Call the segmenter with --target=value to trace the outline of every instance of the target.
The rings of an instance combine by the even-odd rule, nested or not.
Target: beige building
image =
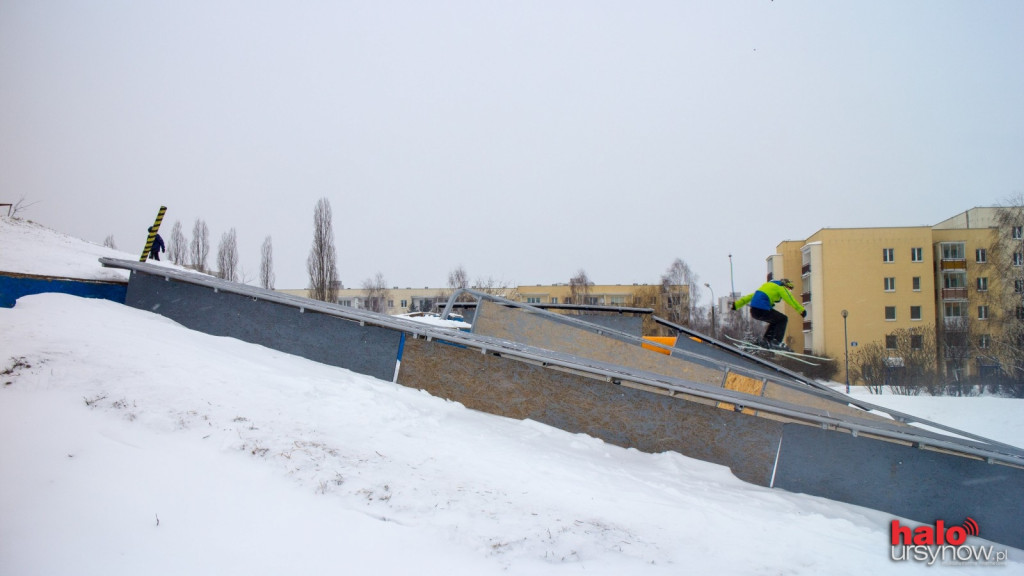
[[[517,287],[517,301],[532,304],[581,304],[602,306],[645,307],[656,308],[660,286],[635,284],[629,285],[592,285],[587,288],[584,302],[573,302],[572,287],[568,284],[556,284],[554,285],[525,285]],[[676,287],[679,301],[683,301],[688,293],[687,287]]]
[[[605,306],[639,307],[658,308],[660,285],[633,284],[629,285],[592,285],[588,287],[585,304]],[[387,313],[392,315],[420,311],[433,311],[447,302],[450,291],[445,288],[403,288],[393,287],[387,291]],[[514,301],[532,304],[556,305],[573,304],[571,287],[567,284],[535,285],[511,287],[499,292],[491,288],[487,291]],[[339,289],[337,303],[358,308],[370,308],[367,291],[363,289]],[[689,304],[687,286],[676,287],[668,298],[661,298],[663,304],[686,308]],[[280,290],[280,292],[308,298],[309,291],[304,289]]]
[[[900,329],[919,328],[934,331],[937,326],[949,342],[961,332],[963,349],[983,350],[990,336],[986,331],[991,292],[1000,288],[987,256],[999,232],[995,226],[995,208],[975,208],[931,227],[823,229],[805,240],[780,242],[776,254],[768,258],[768,276],[775,279],[786,277],[795,283],[794,293],[808,310],[805,320],[785,306],[790,319],[786,340],[793,349],[836,358],[840,360],[840,380],[845,377],[844,360],[847,349],[852,358],[858,347],[872,342],[885,342],[887,348],[893,348],[893,334]],[[950,375],[956,370],[965,376],[979,371],[978,362],[965,362],[947,347],[936,346],[936,365]]]
[[[432,311],[438,302],[445,303],[447,298],[445,289],[428,287],[418,288],[404,288],[394,287],[387,290],[386,299],[387,314],[402,314],[417,311]],[[338,290],[338,304],[363,309],[371,308],[368,298],[368,292],[364,289],[343,288]],[[278,292],[304,297],[309,297],[309,289],[286,289]]]

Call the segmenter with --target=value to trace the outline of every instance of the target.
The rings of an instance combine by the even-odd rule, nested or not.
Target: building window
[[[892,321],[896,320],[896,306],[885,306],[885,319],[888,321]]]
[[[339,305],[351,307],[352,305],[352,300],[350,299],[339,299],[338,303]]]
[[[1024,293],[1024,279],[1016,279],[1014,282],[1014,292],[1018,294]]]
[[[1020,266],[1024,265],[1024,253],[1016,252],[1013,256],[1013,266]]]
[[[887,349],[892,350],[897,349],[897,337],[894,335],[885,335],[885,344]]]
[[[913,277],[912,282],[912,287],[914,291],[920,291],[921,289],[921,277]]]
[[[394,301],[393,299],[389,299],[388,302],[388,307],[389,309],[393,309],[394,307]]]
[[[538,297],[527,297],[526,302],[529,304],[540,304],[542,300]]]
[[[558,297],[551,297],[551,304],[558,304]]]
[[[919,350],[923,349],[923,335],[917,334],[912,334],[910,337],[910,343],[911,349]]]
[[[984,320],[988,319],[989,315],[988,310],[988,305],[982,305],[978,307],[978,320]]]
[[[911,262],[923,262],[923,248],[918,247],[911,249]]]
[[[883,251],[883,262],[889,263],[894,262],[894,248],[884,248]]]
[[[976,251],[976,263],[987,263],[987,250],[984,248],[977,248]]]
[[[944,317],[949,318],[961,318],[964,314],[964,308],[961,302],[946,302],[944,305]]]
[[[1012,229],[1012,237],[1015,241],[1024,238],[1024,227],[1020,226],[1014,226]]]
[[[402,308],[407,308],[408,306],[408,301],[404,299],[400,301],[400,303]]]
[[[988,277],[978,277],[976,280],[977,287],[977,291],[984,292],[988,290]]]
[[[922,310],[921,306],[910,306],[910,316],[911,320],[921,320],[921,316]]]
[[[895,277],[884,277],[884,291],[891,292],[895,291]]]
[[[982,349],[986,349],[990,347],[991,340],[989,334],[983,334],[979,336],[978,346]]]

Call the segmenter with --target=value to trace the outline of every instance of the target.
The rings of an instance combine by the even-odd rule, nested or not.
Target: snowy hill
[[[725,468],[672,453],[644,454],[538,424],[479,413],[422,392],[234,340],[192,332],[163,317],[105,301],[49,294],[22,298],[14,308],[0,311],[0,574],[579,574],[903,574],[937,570],[959,574],[1024,574],[1024,551],[994,545],[1009,556],[999,567],[890,560],[890,514],[740,482]],[[1020,446],[1024,444],[1021,401],[992,398],[874,397],[870,400]],[[60,245],[41,240],[22,251],[63,252],[62,259],[96,262],[93,251],[62,240]],[[0,228],[0,246],[7,246],[9,227]]]

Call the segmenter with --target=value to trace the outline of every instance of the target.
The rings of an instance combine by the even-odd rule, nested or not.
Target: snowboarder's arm
[[[742,308],[748,304],[753,298],[754,294],[752,293],[745,296],[735,301],[734,305],[734,309],[738,310]]]
[[[791,293],[787,289],[783,288],[781,294],[784,300],[795,310],[799,313],[803,313],[804,307],[799,303],[795,300]]]

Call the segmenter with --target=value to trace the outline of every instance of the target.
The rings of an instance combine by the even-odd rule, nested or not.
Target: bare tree
[[[469,287],[469,280],[468,275],[464,267],[460,264],[448,274],[448,289],[453,291],[460,289],[465,289]]]
[[[364,280],[362,287],[366,294],[366,308],[371,311],[386,314],[389,308],[390,291],[388,290],[386,281],[382,273],[378,272],[374,278]]]
[[[218,269],[217,277],[234,282],[238,281],[238,271],[239,261],[236,232],[235,228],[231,228],[229,231],[223,234],[218,249],[217,259]]]
[[[194,269],[203,273],[207,273],[207,262],[209,254],[209,230],[204,220],[197,218],[193,228],[193,237],[189,245],[189,250],[190,266]]]
[[[108,235],[105,239],[103,245],[108,248],[117,249],[116,243],[113,235]]]
[[[168,249],[169,257],[172,262],[176,264],[183,265],[187,262],[188,256],[188,241],[184,236],[182,230],[182,226],[180,221],[175,221],[171,231]]]
[[[447,302],[456,291],[462,289],[466,289],[470,287],[469,277],[464,267],[461,264],[449,272],[447,287],[438,293],[438,300],[441,302]],[[458,301],[470,301],[474,298],[468,294],[464,294],[459,297]]]
[[[1018,392],[1024,388],[1024,193],[1008,199],[996,212],[997,236],[988,259],[994,267],[995,275],[991,280],[999,289],[989,321],[994,328],[990,336],[992,341],[987,355],[998,360],[1006,377],[1015,383]]]
[[[594,285],[587,275],[584,269],[580,268],[576,275],[571,278],[569,282],[571,303],[579,305],[588,304],[592,286]]]
[[[309,277],[309,289],[311,298],[327,302],[337,302],[337,297],[339,284],[333,231],[331,206],[327,198],[323,197],[317,202],[314,212],[314,239],[307,261],[307,270]]]
[[[473,288],[477,290],[493,296],[504,298],[508,300],[517,301],[519,297],[518,289],[514,282],[509,282],[489,276],[485,278],[481,277],[474,282]]]
[[[692,303],[700,299],[699,278],[684,260],[677,257],[661,277],[661,295],[665,302],[667,313],[667,320],[682,325],[690,324]]]
[[[34,202],[30,202],[26,203],[26,199],[23,195],[21,198],[10,207],[10,217],[14,219],[19,218],[21,213],[25,211],[32,206],[38,203],[38,201]]]
[[[872,393],[881,393],[886,386],[895,394],[916,395],[925,389],[937,394],[942,393],[943,387],[939,384],[934,353],[936,348],[934,327],[929,326],[925,328],[899,329],[885,337],[885,342],[871,342],[857,349],[851,357],[851,376],[864,381]]]
[[[263,288],[270,290],[274,290],[275,278],[273,263],[273,249],[271,236],[268,235],[263,242],[261,249],[260,284]]]

